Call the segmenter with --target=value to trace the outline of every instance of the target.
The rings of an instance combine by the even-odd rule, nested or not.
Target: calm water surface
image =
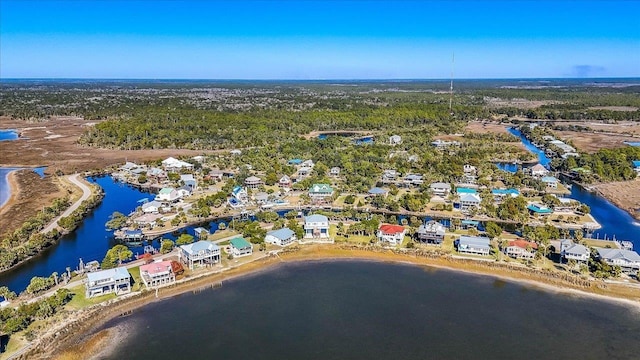
[[[225,282],[222,288],[187,294],[152,304],[135,311],[131,316],[110,321],[106,326],[124,326],[132,331],[108,359],[367,359],[637,359],[640,349],[637,336],[640,332],[640,316],[637,311],[608,303],[550,293],[488,277],[461,274],[443,270],[428,270],[415,266],[355,261],[286,264],[260,274]]]
[[[0,141],[15,140],[19,138],[18,135],[18,133],[14,130],[0,130]]]

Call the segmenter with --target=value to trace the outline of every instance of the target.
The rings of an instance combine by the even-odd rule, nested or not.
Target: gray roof
[[[459,240],[459,244],[462,246],[467,246],[475,248],[479,248],[490,249],[490,239],[486,237],[466,236],[461,236]]]
[[[614,260],[619,259],[624,260],[630,262],[640,262],[640,256],[635,251],[618,249],[596,248],[600,257],[607,260]]]
[[[460,197],[460,201],[463,202],[481,202],[481,198],[476,194],[470,194],[468,193],[461,196]]]
[[[89,283],[99,281],[112,279],[113,280],[118,280],[127,279],[131,277],[129,273],[126,268],[122,267],[110,269],[94,272],[88,273],[87,276]]]
[[[141,206],[143,210],[144,209],[151,207],[159,207],[163,204],[161,202],[154,200],[153,201],[145,203]]]
[[[420,226],[417,231],[419,233],[434,233],[442,235],[446,234],[445,233],[445,227],[441,224],[435,221],[431,220],[424,224],[420,225]]]
[[[326,216],[318,214],[313,214],[315,215],[312,215],[305,217],[305,222],[328,222],[328,218]]]
[[[209,241],[203,240],[190,244],[188,244],[180,246],[181,248],[182,249],[190,255],[196,254],[202,251],[214,251],[220,248],[215,244]]]
[[[277,238],[281,240],[286,240],[290,238],[295,234],[291,229],[287,228],[282,228],[280,229],[271,231],[266,234]]]
[[[430,188],[434,189],[445,188],[449,190],[450,190],[451,187],[450,184],[442,182],[438,182],[430,184]]]
[[[586,247],[580,244],[571,244],[564,249],[565,253],[583,255],[588,255],[590,254],[590,250]]]

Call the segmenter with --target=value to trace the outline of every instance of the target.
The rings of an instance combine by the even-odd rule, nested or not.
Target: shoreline
[[[2,204],[0,204],[0,216],[4,215],[7,211],[9,209],[14,205],[19,197],[19,193],[21,192],[21,188],[17,179],[17,171],[23,170],[18,168],[10,171],[6,174],[6,177],[9,193],[10,194],[6,201]]]
[[[157,299],[152,291],[146,291],[134,297],[119,300],[110,307],[99,305],[87,310],[79,319],[69,320],[61,325],[60,330],[68,328],[68,337],[62,336],[56,339],[56,344],[50,350],[45,348],[38,351],[38,345],[33,349],[34,355],[42,354],[49,358],[64,359],[70,354],[81,350],[85,355],[94,358],[106,355],[103,351],[95,352],[96,348],[88,349],[84,346],[101,333],[111,330],[115,332],[114,327],[102,328],[107,322],[156,301],[163,301],[185,293],[211,288],[216,284],[248,276],[254,276],[282,265],[308,262],[365,261],[399,264],[423,267],[426,271],[430,269],[452,271],[472,276],[488,277],[535,288],[554,294],[602,301],[619,306],[624,306],[640,313],[640,290],[636,289],[634,296],[616,296],[608,292],[608,288],[615,285],[602,282],[586,281],[590,286],[581,286],[560,278],[554,278],[543,273],[534,274],[525,272],[523,268],[508,268],[504,266],[495,267],[472,260],[455,259],[451,258],[418,256],[414,254],[401,254],[386,250],[379,252],[366,249],[347,249],[330,245],[315,245],[284,252],[280,255],[262,258],[250,263],[223,271],[202,276],[171,287],[160,288]],[[92,316],[100,312],[101,316]],[[47,344],[46,338],[41,343]]]

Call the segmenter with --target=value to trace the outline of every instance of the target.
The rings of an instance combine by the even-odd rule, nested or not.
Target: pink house
[[[150,288],[163,285],[168,284],[175,282],[175,275],[173,272],[171,265],[171,261],[163,261],[159,262],[156,262],[145,265],[140,266],[140,275],[146,287]]]

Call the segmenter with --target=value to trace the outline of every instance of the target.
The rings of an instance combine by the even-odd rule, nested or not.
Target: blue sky
[[[614,1],[336,1],[107,1],[1,0],[0,5],[0,78],[154,78],[255,79],[323,79],[450,78],[451,56],[455,52],[455,78],[611,77],[640,77],[640,0]]]

